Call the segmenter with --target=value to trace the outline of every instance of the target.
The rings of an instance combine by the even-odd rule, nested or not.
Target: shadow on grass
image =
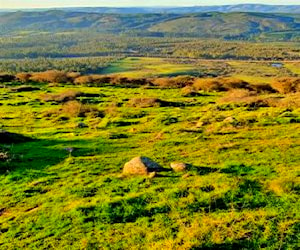
[[[202,167],[189,164],[188,166],[188,170],[189,170],[196,173],[196,174],[201,175],[207,175],[211,173],[217,172],[220,169],[209,167]]]
[[[28,137],[19,134],[13,133],[12,133],[2,130],[0,130],[0,144],[9,144],[25,142],[32,141],[32,139]]]
[[[247,166],[243,164],[231,164],[225,168],[220,170],[221,173],[231,174],[233,176],[244,176],[250,174],[254,171],[254,168]]]
[[[37,139],[33,139],[14,134],[14,138],[18,138],[18,141],[13,140],[0,141],[0,153],[5,152],[8,156],[8,158],[4,160],[0,160],[0,174],[7,174],[12,175],[16,173],[19,177],[18,178],[26,177],[27,173],[40,177],[45,168],[56,165],[63,161],[69,157],[93,156],[108,153],[114,153],[128,150],[128,147],[123,147],[101,138],[102,139],[86,140],[57,140]]]

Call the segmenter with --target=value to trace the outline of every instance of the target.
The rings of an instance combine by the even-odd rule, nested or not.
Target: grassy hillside
[[[266,34],[277,32],[290,32],[291,36],[283,36],[284,39],[289,40],[297,38],[300,27],[299,15],[295,14],[238,13],[230,13],[226,14],[218,12],[211,12],[199,14],[112,14],[73,12],[54,10],[43,12],[21,12],[9,13],[0,15],[0,33],[5,33],[19,31],[42,31],[55,32],[71,30],[87,30],[105,33],[128,33],[147,36],[179,36],[206,37],[215,37],[229,39],[251,39],[262,34]]]
[[[209,249],[297,249],[299,241],[299,152],[300,126],[299,93],[282,94],[265,92],[250,94],[242,87],[234,92],[208,92],[200,91],[189,97],[182,89],[153,87],[129,88],[114,86],[88,87],[84,85],[31,83],[31,92],[18,82],[2,82],[0,90],[0,129],[15,133],[6,138],[0,132],[0,249]],[[126,177],[121,175],[124,163],[138,155],[148,156],[163,166],[164,170],[153,177]],[[172,172],[169,164],[175,160],[191,164],[186,172],[178,173]],[[138,102],[135,98],[153,98],[142,101]],[[71,101],[64,98],[77,97]]]

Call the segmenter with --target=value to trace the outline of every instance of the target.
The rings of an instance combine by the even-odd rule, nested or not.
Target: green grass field
[[[121,75],[125,77],[131,77],[135,78],[142,77],[167,76],[171,76],[184,75],[194,74],[198,72],[194,65],[176,63],[176,61],[162,58],[135,57],[128,57],[118,61],[112,64],[100,73],[107,74],[117,74]]]
[[[219,100],[227,93],[202,93],[195,97],[183,97],[180,89],[101,87],[72,86],[67,84],[50,87],[45,84],[35,84],[41,89],[30,92],[13,92],[16,83],[6,83],[0,90],[0,129],[26,136],[22,143],[0,143],[0,152],[7,153],[8,159],[0,158],[0,249],[296,249],[299,245],[299,224],[300,111],[299,106],[281,107],[263,107],[230,103],[226,104]],[[67,111],[57,111],[66,104],[42,101],[41,96],[46,93],[60,93],[70,89],[93,95],[76,98],[81,102],[98,109],[104,116],[92,112],[79,117]],[[132,158],[141,155],[150,157],[166,169],[153,178],[143,177],[125,177],[121,175],[123,165]],[[157,98],[169,102],[167,106],[142,108],[129,106],[129,100],[136,97]],[[157,59],[139,59],[138,63],[156,74],[184,70],[179,66],[156,69]],[[129,58],[119,64],[108,70],[123,72],[127,70],[136,77],[140,72],[135,68],[136,59]],[[183,161],[193,166],[184,173],[173,173],[169,165],[174,161]],[[281,98],[285,96],[278,94],[271,94],[262,96]],[[89,127],[79,128],[78,123],[83,123]]]
[[[208,60],[188,60],[185,63],[184,60],[176,59],[142,57],[128,57],[112,63],[101,71],[102,74],[108,74],[119,75],[125,77],[133,78],[174,76],[183,75],[227,75],[236,77],[250,82],[257,83],[265,82],[269,83],[272,81],[272,77],[276,77],[296,75],[296,76],[300,74],[299,69],[300,64],[297,62],[291,62],[283,63],[283,68],[278,68],[272,67],[272,62],[244,61]]]

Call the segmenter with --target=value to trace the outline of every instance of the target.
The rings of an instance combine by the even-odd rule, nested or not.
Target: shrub
[[[243,89],[235,89],[227,92],[225,96],[221,99],[224,102],[234,102],[238,101],[243,100],[250,97],[257,96],[257,93],[255,92]]]
[[[143,78],[134,78],[120,77],[116,76],[111,78],[110,81],[111,84],[124,86],[131,87],[129,86],[134,87],[141,86],[149,84],[149,81],[147,79]]]
[[[82,75],[78,72],[68,72],[67,75],[68,78],[72,80],[74,80]]]
[[[144,78],[138,78],[134,79],[130,79],[130,84],[136,86],[152,85],[152,83],[146,79]]]
[[[78,77],[74,80],[74,82],[75,84],[80,85],[85,85],[93,82],[93,78],[90,76],[80,76]]]
[[[251,89],[256,92],[259,93],[274,93],[277,91],[275,90],[274,90],[270,84],[261,83],[259,84],[255,84],[251,85]]]
[[[101,85],[111,83],[114,78],[109,76],[101,75],[92,75],[92,81],[93,85],[98,85],[96,86]]]
[[[77,101],[69,101],[65,103],[64,103],[61,109],[60,108],[61,113],[63,113],[71,116],[72,117],[85,117],[89,114],[96,117],[104,117],[104,116],[103,112],[100,112],[96,107],[89,105],[83,104]]]
[[[128,106],[135,107],[145,108],[150,107],[160,107],[162,103],[163,102],[159,99],[157,98],[133,98],[128,101]]]
[[[182,88],[186,86],[189,86],[193,84],[194,78],[189,76],[177,76],[179,77],[167,78],[158,78],[153,81],[154,85],[164,88]]]
[[[282,94],[293,93],[300,91],[300,78],[277,78],[279,79],[275,79],[271,86],[280,93]]]
[[[66,73],[61,71],[51,70],[52,71],[48,71],[42,72],[32,73],[32,75],[30,78],[30,80],[38,82],[57,83],[65,83],[69,80]]]
[[[17,75],[16,73],[16,78],[20,81],[24,83],[30,82],[29,81],[32,75],[29,73],[18,73]]]
[[[251,89],[250,84],[247,82],[239,79],[233,78],[220,78],[219,80],[224,88],[224,89],[228,90],[235,89]]]
[[[166,101],[156,98],[133,98],[129,100],[127,105],[131,107],[147,108],[150,107],[179,107],[184,106],[184,103],[176,102],[172,102]]]
[[[69,90],[58,94],[45,94],[41,95],[41,99],[44,101],[49,102],[49,101],[62,102],[67,102],[73,100],[75,100],[77,96],[78,97],[83,95],[83,93],[78,91],[73,90]]]
[[[81,85],[96,86],[100,86],[104,84],[112,83],[114,79],[115,78],[107,76],[99,75],[84,75],[86,76],[81,76],[77,77],[74,81],[75,84]]]
[[[208,91],[228,91],[234,89],[241,89],[252,90],[251,85],[247,82],[240,79],[238,79],[229,77],[227,78],[200,78],[196,79],[193,86],[198,90]]]
[[[181,89],[181,95],[185,97],[194,97],[199,95],[199,94],[195,89],[195,88],[191,86],[187,86]]]
[[[273,106],[284,108],[300,108],[300,92],[295,93],[291,94],[285,96],[285,98],[278,100],[275,104],[274,102]]]
[[[240,106],[245,106],[251,108],[268,107],[273,105],[273,104],[276,100],[273,98],[265,98],[258,96],[256,92],[242,89],[234,89],[230,91],[222,98],[220,100],[221,103],[234,103],[242,105]]]
[[[202,90],[207,92],[216,91],[224,91],[226,90],[223,86],[219,80],[220,79],[214,79],[206,78],[202,79],[198,78],[200,79],[196,79],[193,85],[193,87],[197,90]]]

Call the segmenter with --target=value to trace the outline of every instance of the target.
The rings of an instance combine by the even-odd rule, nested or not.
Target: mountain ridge
[[[58,7],[48,8],[26,9],[0,9],[1,12],[14,12],[18,10],[27,11],[45,11],[53,9],[58,10],[68,11],[75,12],[73,11],[85,12],[119,14],[136,14],[163,13],[182,14],[202,12],[252,12],[275,13],[300,13],[300,5],[279,5],[257,4],[237,4],[233,5],[221,5],[203,6],[199,5],[189,6],[164,6],[142,7],[96,7]]]
[[[50,10],[39,12],[25,12],[21,11],[10,13],[4,13],[0,14],[0,34],[5,35],[15,32],[27,31],[48,32],[57,32],[86,30],[103,33],[122,34],[153,36],[193,37],[235,39],[240,39],[247,40],[262,35],[277,34],[282,33],[281,40],[288,40],[299,39],[300,35],[300,14],[261,13],[259,12],[233,12],[229,13],[215,12],[209,12],[182,14],[163,13],[139,14],[114,14],[100,13],[76,12],[57,10]]]

